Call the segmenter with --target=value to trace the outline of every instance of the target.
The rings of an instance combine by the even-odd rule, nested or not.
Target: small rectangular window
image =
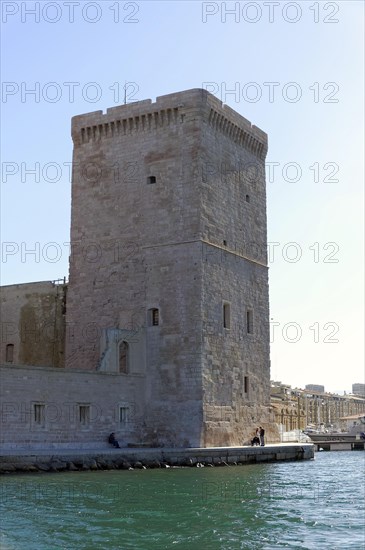
[[[45,404],[34,404],[33,407],[33,414],[34,424],[38,426],[45,426]]]
[[[119,420],[120,424],[127,424],[128,420],[128,416],[129,408],[127,407],[120,407],[119,410]]]
[[[223,327],[227,329],[230,329],[231,321],[231,317],[230,304],[228,303],[224,303],[223,306]]]
[[[150,184],[155,184],[156,182],[156,176],[150,176],[148,177],[147,178],[147,183]]]
[[[246,312],[246,326],[247,334],[253,334],[253,310],[249,309]]]
[[[88,426],[90,422],[90,405],[79,405],[79,420],[80,424],[84,426]]]

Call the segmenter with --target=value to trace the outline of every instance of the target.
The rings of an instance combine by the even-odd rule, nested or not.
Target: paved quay
[[[7,450],[0,450],[0,473],[49,471],[113,469],[155,468],[176,466],[180,467],[197,466],[223,466],[269,462],[299,460],[309,460],[314,458],[314,445],[306,443],[283,443],[279,444],[268,444],[263,447],[244,446],[240,447],[179,448],[112,448],[78,449],[74,448],[42,449],[31,450],[27,449]]]

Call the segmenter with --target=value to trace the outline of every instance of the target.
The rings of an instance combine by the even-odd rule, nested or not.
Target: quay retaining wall
[[[269,445],[262,447],[222,447],[200,448],[134,448],[83,450],[76,449],[40,451],[34,451],[0,452],[0,473],[45,472],[88,470],[123,469],[136,469],[168,467],[188,467],[241,465],[268,462],[302,460],[309,460],[314,458],[314,444],[285,444]]]
[[[365,450],[365,441],[356,440],[358,441],[346,442],[334,441],[330,441],[314,442],[315,451],[338,451],[361,450]]]

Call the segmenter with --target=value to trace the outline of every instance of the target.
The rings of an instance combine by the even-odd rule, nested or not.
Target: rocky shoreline
[[[0,474],[29,473],[79,471],[116,470],[126,470],[164,468],[201,467],[230,466],[240,464],[236,462],[215,461],[215,463],[205,462],[197,462],[193,457],[180,462],[171,464],[157,460],[129,462],[123,458],[119,458],[114,460],[97,459],[86,459],[67,461],[56,459],[46,463],[38,462],[32,464],[26,463],[0,463]]]

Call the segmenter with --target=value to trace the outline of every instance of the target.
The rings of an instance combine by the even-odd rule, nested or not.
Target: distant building
[[[305,387],[306,390],[317,392],[321,392],[324,393],[325,389],[323,385],[311,384],[307,384]]]
[[[342,427],[342,429],[346,429],[349,430],[355,426],[361,426],[363,427],[363,431],[365,431],[365,411],[363,414],[359,414],[342,417],[340,419]]]
[[[352,392],[354,395],[358,395],[365,396],[365,384],[363,383],[356,383],[352,384]]]
[[[296,388],[292,389],[290,385],[271,381],[271,404],[277,424],[283,426],[284,431],[290,431],[296,429],[304,429],[309,426],[319,428],[343,427],[341,419],[350,415],[361,416],[365,414],[365,398],[353,395],[338,395],[310,389],[313,385],[306,386],[305,390]],[[322,388],[324,386],[314,386]]]
[[[298,429],[303,430],[307,427],[307,420],[305,408],[303,400],[300,399],[300,392],[303,390],[293,390],[290,385],[281,383],[282,382],[271,381],[271,406],[274,414],[275,422],[285,431],[290,431]]]

